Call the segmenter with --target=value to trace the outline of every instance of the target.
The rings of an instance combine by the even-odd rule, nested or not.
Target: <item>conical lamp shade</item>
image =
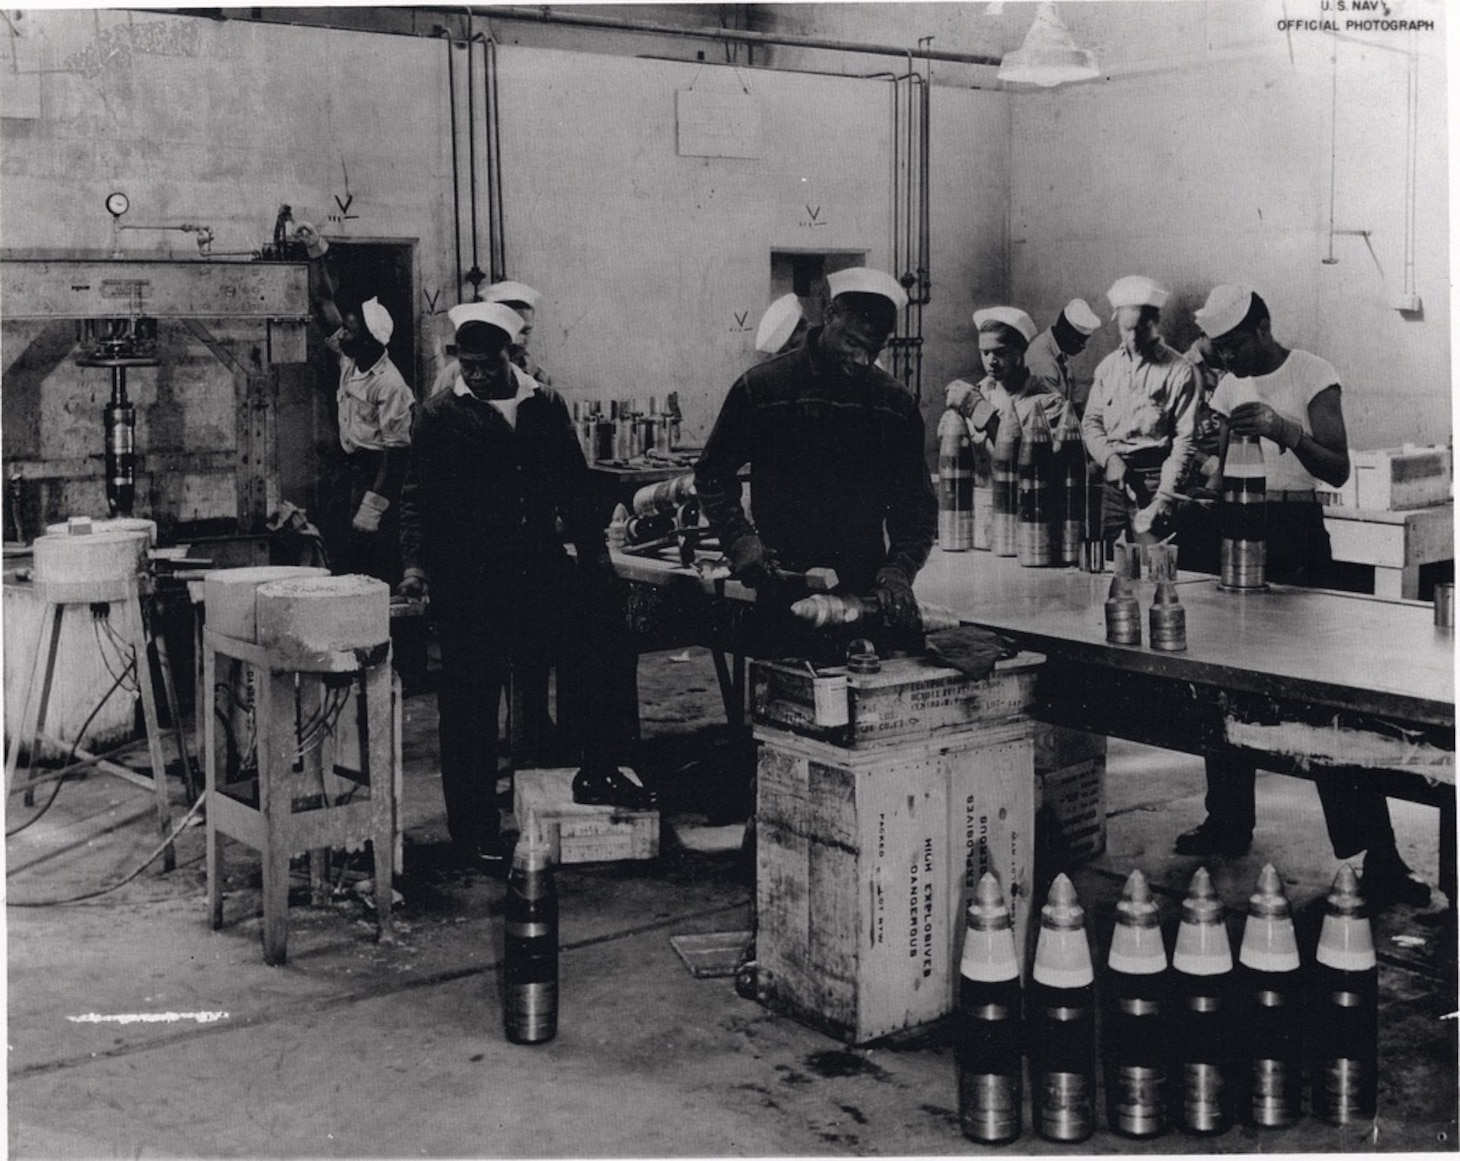
[[[998,74],[999,79],[1007,82],[1033,84],[1048,87],[1069,82],[1092,79],[1100,75],[1092,52],[1077,48],[1069,31],[1056,13],[1052,3],[1043,3],[1020,49],[1004,56]]]

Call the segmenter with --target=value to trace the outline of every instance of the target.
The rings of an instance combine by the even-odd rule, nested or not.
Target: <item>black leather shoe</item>
[[[1221,855],[1226,856],[1240,856],[1247,853],[1251,845],[1251,831],[1234,831],[1214,824],[1209,819],[1197,827],[1180,834],[1175,841],[1175,852],[1180,855],[1197,856]]]
[[[574,803],[585,805],[606,805],[631,810],[650,810],[656,808],[658,802],[657,795],[616,767],[609,767],[591,770],[585,767],[576,773],[572,785]]]
[[[1375,860],[1372,855],[1366,856],[1364,872],[1360,878],[1359,893],[1368,903],[1370,907],[1375,909],[1398,903],[1418,908],[1428,907],[1431,901],[1431,887],[1417,876],[1396,855],[1393,859]]]
[[[509,867],[517,835],[514,831],[481,841],[474,849],[463,853],[462,862],[469,869],[497,878],[505,878]]]

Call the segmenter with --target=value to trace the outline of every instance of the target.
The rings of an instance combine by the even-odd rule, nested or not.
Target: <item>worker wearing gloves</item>
[[[336,420],[346,464],[325,523],[333,545],[332,566],[337,573],[362,573],[396,584],[400,575],[397,547],[397,504],[405,468],[415,396],[386,350],[395,327],[389,311],[375,298],[339,309],[335,283],[327,263],[328,243],[310,222],[302,221],[296,224],[293,238],[306,246],[311,307],[326,335],[325,344],[339,359],[339,377],[336,390]]]
[[[974,311],[973,320],[978,330],[981,357],[986,376],[975,386],[960,379],[948,384],[944,403],[965,416],[972,438],[992,445],[998,437],[1000,423],[1013,414],[1022,427],[1036,407],[1043,410],[1052,432],[1059,427],[1069,406],[1067,399],[1029,372],[1025,359],[1032,340],[1036,338],[1036,325],[1027,313],[1014,307],[1000,306]]]
[[[1102,529],[1108,547],[1127,530],[1134,541],[1149,542],[1167,534],[1176,502],[1176,493],[1191,454],[1198,393],[1197,372],[1185,358],[1162,340],[1158,332],[1160,312],[1170,293],[1144,275],[1119,278],[1107,292],[1121,336],[1121,345],[1098,364],[1081,424],[1086,451],[1103,472]]]
[[[1082,414],[1088,391],[1075,383],[1069,368],[1069,360],[1084,352],[1091,335],[1100,327],[1100,319],[1082,298],[1074,298],[1064,307],[1051,326],[1038,334],[1030,341],[1024,362],[1034,379],[1070,402],[1076,409],[1077,415]]]
[[[929,554],[935,536],[937,505],[925,456],[923,423],[917,403],[902,385],[874,365],[908,299],[902,287],[888,274],[860,266],[828,276],[829,302],[824,325],[810,329],[805,344],[747,370],[731,387],[695,470],[696,491],[708,520],[720,539],[735,575],[758,592],[752,649],[777,655],[834,655],[845,646],[834,633],[813,634],[787,610],[790,602],[806,593],[780,581],[780,570],[835,569],[843,593],[875,597],[881,616],[874,632],[883,648],[921,638],[921,618],[912,583]],[[742,507],[738,470],[749,464],[755,523]]]
[[[511,845],[500,832],[496,765],[499,703],[515,660],[549,657],[559,664],[581,664],[584,695],[583,764],[572,784],[576,802],[647,809],[655,796],[617,768],[637,740],[637,710],[632,685],[618,680],[617,661],[625,655],[627,625],[605,539],[586,500],[587,468],[563,400],[510,362],[509,347],[523,326],[519,316],[502,304],[472,303],[450,309],[459,373],[454,386],[423,403],[416,420],[401,506],[402,594],[413,599],[429,595],[442,655],[438,700],[443,795],[450,837],[463,862],[494,872],[503,868]],[[576,551],[576,565],[566,554],[558,524]]]
[[[340,356],[340,378],[336,398],[340,443],[346,455],[351,522],[343,559],[334,561],[337,572],[359,572],[394,583],[399,575],[396,551],[396,506],[404,476],[415,397],[386,351],[393,328],[390,313],[373,298],[355,308],[346,308],[341,329],[326,342]]]
[[[1267,578],[1281,583],[1315,586],[1330,584],[1332,559],[1321,507],[1313,487],[1318,479],[1338,487],[1348,478],[1350,467],[1338,372],[1326,360],[1305,351],[1286,348],[1273,338],[1269,311],[1263,299],[1245,285],[1216,286],[1195,318],[1227,372],[1217,383],[1210,406],[1224,420],[1223,451],[1230,432],[1260,437],[1267,478]],[[1315,780],[1336,858],[1347,859],[1364,852],[1361,892],[1372,907],[1398,902],[1424,907],[1431,899],[1428,885],[1414,876],[1397,851],[1386,798],[1362,774],[1325,772]],[[1189,855],[1243,854],[1250,846],[1255,819],[1255,764],[1248,758],[1226,750],[1207,757],[1207,820],[1177,838],[1176,852]]]

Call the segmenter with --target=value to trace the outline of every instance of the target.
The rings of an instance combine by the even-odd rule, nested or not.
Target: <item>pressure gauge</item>
[[[110,214],[117,218],[126,213],[130,205],[128,197],[123,193],[119,191],[108,195],[105,202],[106,208]]]

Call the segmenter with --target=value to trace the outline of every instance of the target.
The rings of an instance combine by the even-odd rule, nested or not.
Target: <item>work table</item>
[[[1187,650],[1176,654],[1150,649],[1148,618],[1154,583],[1136,581],[1145,645],[1116,646],[1105,642],[1104,605],[1113,573],[1089,574],[1070,569],[1023,568],[1014,560],[984,552],[946,553],[936,549],[915,585],[921,600],[950,608],[966,621],[1027,638],[1062,641],[1062,652],[1096,659],[1113,668],[1207,681],[1289,697],[1308,691],[1316,698],[1363,711],[1385,705],[1425,723],[1454,728],[1454,632],[1434,627],[1431,605],[1378,599],[1361,595],[1275,585],[1263,593],[1222,592],[1213,576],[1179,573],[1177,592],[1186,611]]]

